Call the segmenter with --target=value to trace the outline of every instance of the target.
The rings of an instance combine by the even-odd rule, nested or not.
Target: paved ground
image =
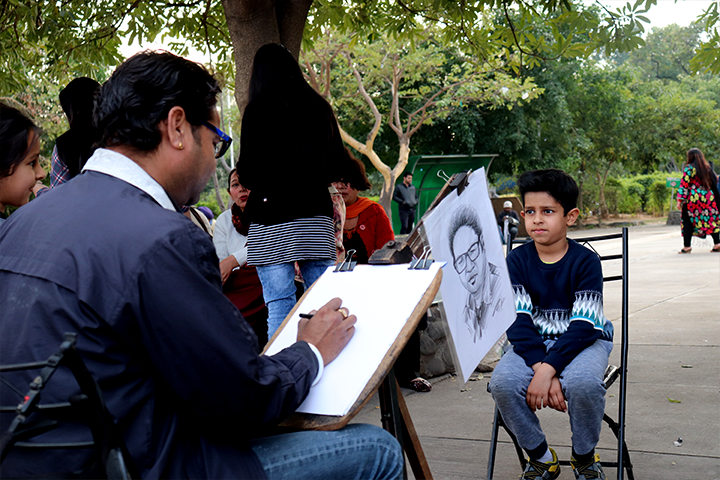
[[[682,245],[679,227],[653,225],[630,228],[630,332],[627,416],[627,439],[637,479],[720,479],[720,255],[710,253],[711,241],[694,240],[692,255],[676,254]],[[455,377],[433,379],[433,392],[421,394],[406,390],[406,401],[435,479],[486,478],[489,442],[494,405],[486,389],[488,373],[484,377],[464,385]],[[570,434],[565,415],[544,409],[541,419],[550,443],[563,459],[570,456]],[[521,473],[509,438],[501,433],[495,475],[499,479],[515,479]],[[605,286],[605,314],[620,328],[620,283],[614,282]],[[615,457],[615,437],[605,428],[597,450],[604,459]],[[374,399],[353,421],[380,424],[378,404]],[[616,417],[618,390],[616,385],[609,390],[606,409]],[[573,232],[572,236],[579,237],[619,231],[614,229]],[[600,254],[619,251],[619,240],[606,243]],[[619,272],[619,261],[606,262],[605,275]],[[560,479],[570,480],[574,478],[569,467],[561,473]],[[608,478],[616,478],[616,469],[606,469]],[[617,359],[620,351],[616,348],[610,360]],[[673,443],[679,438],[683,440],[679,447]]]

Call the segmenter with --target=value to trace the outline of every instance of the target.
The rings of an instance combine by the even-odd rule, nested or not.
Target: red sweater
[[[394,235],[389,218],[382,207],[377,202],[372,202],[372,204],[363,210],[358,216],[358,220],[357,225],[354,230],[350,235],[359,234],[362,241],[366,248],[369,257],[374,251],[379,249],[390,240],[394,240]],[[348,236],[346,231],[344,236]]]

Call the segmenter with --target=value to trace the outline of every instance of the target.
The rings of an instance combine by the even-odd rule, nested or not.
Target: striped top
[[[249,228],[247,261],[250,266],[261,266],[274,265],[302,260],[321,259],[336,259],[336,250],[333,219],[323,216],[316,216],[309,218],[297,219],[289,222],[272,225],[263,225],[252,223]]]

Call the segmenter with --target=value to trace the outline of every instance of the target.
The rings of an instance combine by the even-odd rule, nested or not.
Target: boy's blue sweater
[[[523,358],[529,367],[541,361],[553,366],[558,374],[584,349],[599,339],[612,340],[613,326],[603,315],[603,277],[599,258],[595,253],[568,238],[568,250],[562,259],[552,264],[543,263],[540,259],[534,242],[527,243],[511,251],[507,258],[508,267],[515,298],[517,316],[515,322],[507,331],[508,339],[513,345],[515,352]],[[555,344],[547,351],[543,342],[548,339],[556,339]]]

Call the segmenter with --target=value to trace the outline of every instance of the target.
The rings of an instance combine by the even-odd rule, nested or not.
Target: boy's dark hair
[[[484,251],[484,242],[480,220],[475,209],[469,205],[464,205],[455,211],[451,217],[448,235],[449,241],[449,245],[453,259],[455,259],[453,242],[454,244],[454,239],[459,229],[464,226],[472,228],[477,235],[481,250]]]
[[[196,130],[203,122],[209,120],[211,110],[216,104],[216,97],[220,90],[217,81],[203,66],[167,52],[143,51],[131,57],[118,67],[107,82],[103,84],[96,99],[93,118],[100,137],[99,145],[106,147],[124,145],[143,151],[152,151],[160,144],[161,136],[158,125],[167,115],[171,108],[178,106],[183,108],[188,121],[193,127],[193,134],[199,140]]]
[[[413,176],[413,173],[409,171],[405,171],[403,174],[403,179],[404,179],[408,176]]]
[[[525,205],[525,194],[531,192],[544,192],[550,195],[563,207],[564,211],[563,215],[566,216],[570,210],[576,208],[579,194],[579,189],[574,179],[569,175],[563,171],[558,169],[544,169],[525,172],[519,178],[517,183],[523,203]]]
[[[15,169],[25,158],[29,149],[28,140],[28,136],[34,131],[37,142],[40,135],[40,129],[26,116],[18,110],[5,104],[0,101],[0,145],[3,145],[0,149],[0,178],[4,178],[13,174]]]

